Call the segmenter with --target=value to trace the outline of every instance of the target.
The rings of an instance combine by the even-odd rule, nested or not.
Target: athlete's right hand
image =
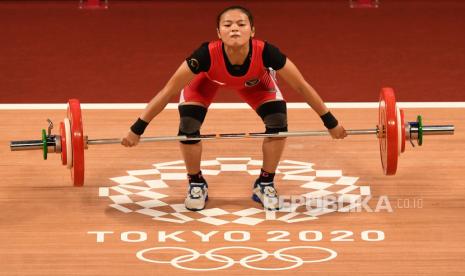
[[[124,136],[121,141],[121,144],[126,147],[131,147],[135,146],[139,143],[140,137],[140,136],[134,133],[130,130],[127,134],[125,138]]]
[[[343,138],[347,137],[347,133],[343,126],[339,124],[337,126],[333,128],[328,130],[333,139],[345,139]]]

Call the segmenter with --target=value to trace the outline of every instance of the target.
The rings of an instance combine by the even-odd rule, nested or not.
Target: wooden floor
[[[228,212],[216,218],[231,222],[216,226],[202,221],[203,214],[180,213],[178,219],[181,223],[152,219],[153,215],[119,209],[109,206],[114,203],[110,196],[118,190],[104,188],[119,185],[109,178],[128,176],[128,170],[138,171],[157,168],[151,164],[181,160],[177,142],[150,143],[129,149],[116,145],[91,146],[86,152],[86,183],[84,188],[70,187],[69,171],[61,165],[59,155],[53,154],[44,162],[39,151],[9,152],[9,140],[39,139],[41,129],[46,127],[45,118],[51,118],[57,126],[66,114],[63,110],[0,111],[0,176],[0,275],[163,275],[190,275],[192,271],[174,267],[180,265],[191,268],[206,269],[227,265],[228,256],[235,261],[228,269],[202,272],[209,275],[263,275],[270,272],[244,267],[248,265],[269,269],[290,266],[296,266],[279,272],[284,275],[465,275],[465,159],[465,109],[406,109],[407,119],[413,120],[418,113],[423,115],[425,124],[456,124],[455,136],[425,137],[423,147],[409,147],[401,157],[397,175],[390,177],[383,176],[380,165],[377,140],[373,136],[349,137],[342,141],[334,141],[326,137],[314,138],[289,138],[282,161],[312,163],[315,170],[328,173],[341,170],[347,181],[356,179],[356,185],[368,187],[372,197],[368,205],[375,209],[380,198],[391,205],[393,211],[334,212],[320,215],[314,219],[291,223],[283,220],[263,220],[255,225],[233,223],[235,211],[261,207],[250,199],[251,186],[256,176],[237,169],[248,160],[261,160],[261,140],[227,140],[205,141],[203,160],[214,162],[221,158],[250,158],[242,160],[229,160],[229,166],[222,167],[220,175],[206,175],[210,188],[210,200],[207,207],[211,212],[221,210]],[[90,139],[121,137],[140,111],[102,110],[84,110],[84,130]],[[260,120],[250,110],[210,110],[202,133],[250,132],[263,130]],[[377,109],[337,109],[333,111],[346,128],[371,128],[376,125]],[[176,134],[178,119],[176,110],[166,110],[148,127],[147,136],[172,135]],[[321,123],[311,110],[289,110],[290,130],[322,129]],[[169,196],[161,199],[170,204],[182,204],[186,188],[183,180],[165,180],[169,187],[153,190]],[[211,249],[232,246],[236,247],[217,251],[209,261],[203,254],[195,261],[188,261],[189,255],[171,263],[146,262],[137,257],[170,261],[189,252],[159,247],[180,247],[193,249],[202,254]],[[301,187],[302,181],[284,179],[287,174],[279,173],[276,184],[281,195],[298,195],[309,191]],[[271,254],[277,250],[294,246],[308,246],[304,248],[291,248],[283,253],[281,261]],[[337,252],[337,258],[308,264],[307,260],[321,260],[329,256],[329,252]],[[261,261],[255,261],[261,248],[272,255]],[[110,231],[100,243],[93,231]],[[161,240],[164,230],[168,235],[180,230],[175,239]],[[203,241],[194,231],[211,234],[209,242]],[[174,165],[168,169],[183,174],[182,164]],[[337,182],[339,176],[324,180],[329,183]],[[166,211],[168,207],[152,208],[145,209]],[[124,191],[119,190],[119,199],[124,198]],[[238,241],[250,234],[250,240]],[[141,250],[157,247],[147,253]],[[262,218],[257,214],[249,217],[257,219]],[[287,215],[280,212],[276,218]],[[298,264],[301,257],[305,262]]]

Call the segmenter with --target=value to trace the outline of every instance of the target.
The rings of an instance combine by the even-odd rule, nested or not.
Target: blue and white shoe
[[[261,182],[257,179],[254,185],[252,199],[257,202],[262,204],[263,207],[268,210],[273,211],[279,210],[279,197],[275,188],[274,187],[274,183],[272,182],[267,183]]]
[[[204,209],[205,207],[206,202],[208,199],[208,184],[206,183],[189,183],[189,188],[188,193],[185,200],[185,208],[191,211],[199,211]]]

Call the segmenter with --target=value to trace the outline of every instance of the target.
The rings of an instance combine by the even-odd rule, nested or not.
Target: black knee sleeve
[[[266,129],[266,133],[270,134],[274,133],[283,132],[288,132],[287,117],[287,110],[285,101],[271,101],[265,103],[258,107],[257,113],[262,119],[265,124]]]
[[[200,129],[203,122],[205,118],[207,112],[207,108],[197,105],[179,105],[178,107],[180,118],[180,123],[179,128],[178,135],[195,136],[200,135]],[[181,141],[181,143],[186,144],[195,144],[200,142],[200,140],[193,140],[191,141]]]

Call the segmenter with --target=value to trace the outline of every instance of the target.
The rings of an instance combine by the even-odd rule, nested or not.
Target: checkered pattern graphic
[[[304,222],[314,220],[323,215],[335,212],[348,212],[360,207],[362,197],[370,196],[370,186],[356,186],[359,177],[343,176],[341,170],[315,170],[312,163],[289,160],[281,161],[276,172],[282,188],[288,185],[297,186],[301,194],[284,197],[284,203],[279,211],[270,211],[260,208],[248,208],[236,210],[224,210],[220,208],[209,208],[196,212],[187,210],[184,205],[184,198],[174,205],[172,200],[166,200],[170,197],[165,194],[172,181],[187,181],[184,164],[182,160],[153,164],[153,168],[144,170],[129,170],[127,175],[109,179],[117,185],[109,187],[100,187],[98,196],[109,198],[112,202],[111,207],[123,213],[139,213],[150,217],[154,220],[181,224],[196,221],[212,225],[223,225],[231,223],[246,225],[256,225],[265,221],[270,220],[292,223]],[[203,175],[219,175],[223,172],[240,172],[255,176],[259,175],[263,161],[246,157],[242,158],[217,158],[213,160],[202,161],[201,166]],[[283,189],[279,189],[280,196],[283,196]],[[214,184],[209,187],[214,189]]]

